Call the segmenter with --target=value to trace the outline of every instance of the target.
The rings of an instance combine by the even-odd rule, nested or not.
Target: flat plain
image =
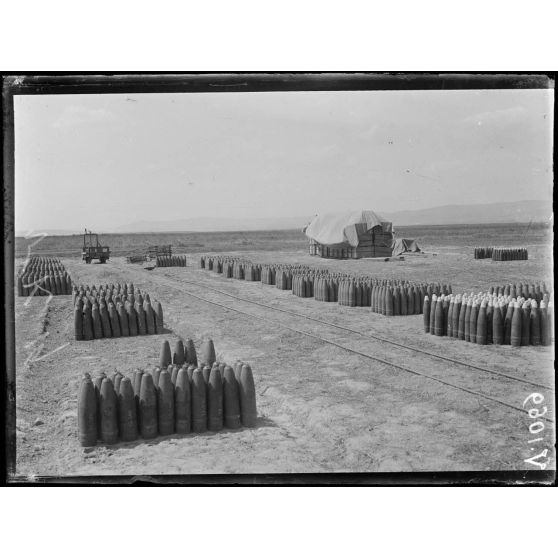
[[[271,286],[228,278],[199,268],[199,253],[224,254],[263,263],[296,263],[378,277],[450,283],[454,293],[486,290],[491,286],[517,282],[552,282],[552,229],[545,224],[400,227],[398,236],[416,238],[426,254],[405,256],[404,261],[328,260],[309,256],[302,231],[105,235],[101,238],[114,252],[107,265],[87,265],[80,260],[81,236],[47,237],[31,247],[30,254],[58,256],[77,284],[132,283],[162,302],[167,333],[156,336],[74,341],[72,296],[15,298],[17,405],[17,474],[25,476],[190,474],[203,473],[268,473],[470,471],[538,469],[524,461],[547,448],[548,469],[555,469],[555,422],[544,421],[543,440],[530,445],[532,421],[521,406],[533,391],[544,395],[548,418],[554,421],[554,347],[482,346],[424,333],[422,315],[387,317],[371,312],[369,308],[351,308],[299,297]],[[219,359],[232,364],[238,358],[253,365],[259,413],[257,428],[184,436],[175,435],[84,450],[77,441],[77,393],[81,374],[119,371],[125,374],[157,365],[161,341],[191,337],[198,347],[204,338],[213,338]],[[172,244],[176,254],[187,254],[188,267],[146,269],[126,262],[125,256],[153,244]],[[530,260],[509,262],[473,259],[473,246],[527,246]],[[21,266],[33,239],[16,239],[16,269]]]

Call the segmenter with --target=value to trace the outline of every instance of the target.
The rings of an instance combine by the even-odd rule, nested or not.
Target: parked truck
[[[102,246],[99,242],[98,235],[86,229],[85,230],[83,237],[82,259],[89,265],[93,259],[98,259],[100,263],[104,263],[110,258],[110,250],[108,246]]]

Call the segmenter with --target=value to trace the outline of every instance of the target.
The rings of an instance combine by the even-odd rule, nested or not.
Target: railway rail
[[[215,292],[241,302],[263,307],[273,311],[291,315],[301,319],[314,321],[340,330],[344,330],[383,343],[387,343],[406,350],[451,362],[455,365],[465,367],[504,378],[508,381],[520,383],[554,392],[554,388],[535,382],[447,357],[380,337],[359,332],[350,328],[287,310],[278,308],[255,301],[243,298],[210,286],[183,278],[172,277],[166,274],[162,276],[151,273],[149,279],[178,290],[182,293],[208,304],[255,319],[269,323],[276,327],[280,327],[301,335],[309,337],[321,342],[362,357],[397,369],[416,376],[422,377],[441,384],[501,405],[524,414],[528,414],[525,409],[502,400],[498,398],[426,373],[419,371],[348,346],[344,344],[310,332],[299,329],[291,325],[275,321],[267,317],[251,313],[204,297],[180,286],[184,284],[189,284],[198,288]],[[556,422],[552,418],[543,415],[542,419],[550,423]]]

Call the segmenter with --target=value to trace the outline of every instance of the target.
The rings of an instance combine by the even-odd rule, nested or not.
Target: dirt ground
[[[365,308],[352,308],[300,298],[271,286],[230,279],[198,268],[198,256],[191,257],[191,267],[147,270],[114,257],[106,265],[87,265],[76,259],[61,260],[77,283],[90,284],[131,282],[162,303],[168,334],[81,342],[73,340],[73,310],[70,296],[25,298],[16,298],[17,408],[17,476],[193,474],[198,473],[265,473],[318,472],[469,471],[539,469],[523,461],[548,447],[549,469],[555,469],[555,424],[546,421],[541,441],[529,445],[531,418],[490,398],[519,408],[531,392],[543,393],[550,417],[554,419],[553,392],[378,341],[373,335],[548,386],[554,386],[554,347],[479,346],[422,333],[422,316],[385,318]],[[214,340],[219,359],[232,363],[238,358],[253,365],[259,416],[257,428],[184,436],[177,435],[84,450],[77,441],[77,396],[79,379],[85,371],[130,374],[134,368],[156,365],[162,340],[192,337],[197,346],[208,336]],[[412,256],[401,262],[317,260],[301,252],[238,253],[256,261],[289,261],[391,277],[450,282],[455,292],[485,289],[492,284],[549,278],[544,258],[523,262],[475,261],[450,247],[436,256]],[[350,352],[358,351],[430,376],[426,378]],[[307,319],[314,318],[362,332],[357,334]],[[435,381],[436,378],[485,395],[481,397]],[[327,344],[305,333],[333,341],[344,348]],[[297,312],[301,318],[278,310]]]

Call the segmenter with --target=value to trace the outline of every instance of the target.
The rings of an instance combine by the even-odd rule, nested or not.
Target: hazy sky
[[[197,217],[269,217],[302,216],[343,209],[364,208],[387,212],[403,209],[420,209],[438,205],[552,198],[552,152],[553,90],[485,90],[471,91],[305,92],[15,96],[16,230],[91,228],[100,232],[137,221],[150,220],[158,221]]]

